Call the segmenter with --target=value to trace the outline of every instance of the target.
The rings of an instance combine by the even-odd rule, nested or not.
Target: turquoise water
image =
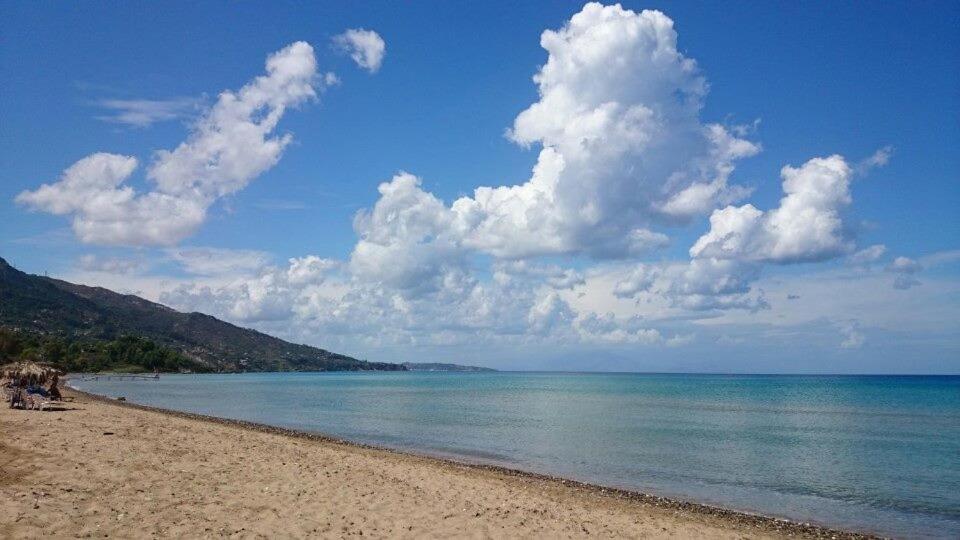
[[[298,374],[167,375],[156,381],[74,381],[77,388],[150,405],[324,433],[347,439],[424,453],[490,463],[823,524],[906,537],[960,538],[960,377],[667,375],[663,374],[483,373],[304,373]]]

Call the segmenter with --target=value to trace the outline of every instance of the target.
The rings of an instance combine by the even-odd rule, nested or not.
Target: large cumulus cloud
[[[225,255],[176,252],[175,261],[204,278],[166,291],[160,300],[179,308],[203,311],[301,336],[354,336],[368,344],[561,343],[682,345],[697,340],[679,321],[700,320],[723,313],[762,313],[771,302],[756,285],[765,266],[821,262],[847,255],[858,264],[873,264],[885,251],[877,246],[859,252],[844,215],[851,203],[853,177],[888,160],[887,150],[856,166],[836,154],[781,169],[783,197],[767,210],[741,203],[750,190],[730,182],[737,162],[761,151],[758,143],[746,139],[748,131],[701,119],[708,86],[695,61],[680,52],[674,23],[663,13],[589,3],[559,29],[544,31],[540,41],[547,59],[534,76],[539,98],[516,116],[506,135],[521,147],[534,147],[539,155],[528,179],[513,186],[494,180],[449,203],[429,192],[416,174],[402,172],[378,185],[379,199],[353,219],[357,241],[346,261],[311,256],[291,259],[284,265],[268,265],[252,253],[239,254],[229,266],[244,271],[212,280],[206,271]],[[273,134],[285,109],[313,96],[315,64],[304,43],[272,55],[267,73],[236,94],[225,93],[189,139],[173,151],[159,154],[147,173],[157,189],[140,195],[123,184],[136,167],[136,159],[98,154],[66,171],[61,182],[21,195],[21,202],[48,211],[74,215],[74,228],[89,242],[160,244],[175,242],[198,227],[213,200],[238,190],[276,162],[290,138]],[[668,231],[709,215],[709,227],[690,247],[685,260],[657,261],[649,253],[670,243]],[[919,268],[902,261],[891,266],[901,289],[912,286]],[[145,215],[165,203],[170,220],[153,232]],[[59,191],[93,196],[73,204]],[[661,310],[661,317],[639,316],[643,305]],[[230,140],[255,148],[249,155],[237,153]]]
[[[616,284],[613,293],[620,297],[635,297],[642,292],[664,295],[674,304],[701,310],[740,308],[754,310],[769,306],[761,291],[753,291],[752,285],[760,276],[764,264],[781,265],[824,261],[852,253],[856,245],[849,229],[843,222],[843,211],[852,201],[850,186],[855,171],[841,155],[827,157],[811,159],[799,167],[785,166],[781,171],[783,195],[777,207],[764,212],[751,204],[716,209],[710,216],[710,228],[689,249],[691,260],[686,264],[656,265],[641,265]],[[873,246],[850,256],[850,260],[863,261],[874,260],[883,254],[883,248]]]
[[[619,258],[639,255],[666,244],[669,238],[656,228],[709,211],[716,206],[742,198],[748,191],[726,183],[736,161],[759,151],[758,145],[737,137],[722,125],[701,123],[700,112],[708,87],[695,62],[677,51],[677,34],[670,19],[658,11],[633,12],[619,7],[590,3],[559,30],[546,30],[540,39],[548,60],[534,77],[541,98],[517,116],[507,135],[520,145],[540,147],[539,158],[528,181],[515,185],[477,187],[472,196],[458,199],[448,207],[433,203],[431,221],[442,224],[447,243],[500,258],[521,258],[544,255],[583,254],[598,258]],[[353,257],[361,265],[378,223],[373,220],[361,233],[364,237]],[[381,187],[382,198],[396,204],[395,192]],[[409,180],[395,179],[398,188],[409,189]],[[410,199],[412,205],[421,205],[420,199]],[[392,224],[384,224],[397,236]]]

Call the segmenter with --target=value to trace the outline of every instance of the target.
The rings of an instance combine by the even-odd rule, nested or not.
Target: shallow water
[[[829,525],[907,537],[960,538],[960,377],[674,375],[670,374],[496,373],[380,373],[286,373],[223,375],[162,375],[159,380],[73,380],[79,389],[149,405],[323,433],[355,441],[506,466]]]

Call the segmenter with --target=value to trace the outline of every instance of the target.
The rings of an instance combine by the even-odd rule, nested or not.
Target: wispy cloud
[[[16,237],[8,239],[7,243],[14,244],[38,247],[57,247],[69,245],[73,243],[75,236],[70,227],[61,227],[26,236]]]
[[[254,207],[261,210],[272,211],[279,211],[302,210],[309,208],[309,206],[303,201],[287,199],[278,199],[264,199],[254,203]]]
[[[178,263],[187,273],[197,275],[210,275],[217,276],[254,273],[267,265],[270,259],[269,254],[253,250],[241,250],[206,247],[189,247],[166,250],[167,256]]]
[[[893,153],[893,147],[888,145],[879,149],[870,156],[857,163],[856,169],[859,174],[865,174],[874,168],[885,166],[889,161]]]
[[[109,274],[135,274],[140,273],[147,269],[149,265],[146,260],[141,257],[105,257],[92,254],[87,254],[80,257],[78,261],[79,268],[85,271],[92,272],[101,272]]]
[[[126,125],[133,127],[144,128],[158,122],[173,120],[187,116],[198,109],[201,102],[198,98],[179,97],[163,100],[135,99],[106,99],[98,101],[95,105],[106,110],[107,114],[95,116],[97,119],[107,122]]]
[[[860,330],[860,323],[856,320],[838,321],[837,326],[844,340],[840,344],[840,348],[847,349],[858,349],[862,347],[866,341],[866,337]]]
[[[145,171],[150,189],[139,191],[127,183],[140,164],[136,156],[97,152],[80,159],[63,172],[58,180],[18,194],[14,201],[32,210],[72,216],[72,228],[81,241],[92,244],[130,246],[173,246],[194,232],[207,220],[209,208],[218,200],[242,189],[259,176],[276,165],[293,138],[289,133],[276,134],[278,123],[288,109],[317,97],[317,66],[313,47],[305,42],[296,42],[266,57],[266,74],[256,77],[237,91],[222,91],[213,105],[205,108],[197,121],[192,123],[187,138],[174,149],[155,151]],[[177,108],[135,105],[129,102],[113,102],[130,122],[146,122],[164,115],[176,114]]]

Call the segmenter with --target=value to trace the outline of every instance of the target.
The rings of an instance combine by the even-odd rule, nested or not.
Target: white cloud
[[[632,298],[642,292],[650,290],[653,286],[657,279],[662,273],[661,269],[652,265],[639,264],[631,271],[629,275],[617,281],[613,289],[613,294],[619,298]]]
[[[186,247],[166,250],[168,257],[179,264],[189,274],[212,276],[218,276],[244,274],[257,271],[265,267],[269,262],[268,254],[258,251],[203,247]]]
[[[505,281],[518,278],[538,280],[555,289],[572,289],[585,282],[583,273],[572,269],[564,269],[556,265],[546,265],[531,263],[527,261],[499,261],[493,264],[494,280]]]
[[[888,148],[852,166],[841,156],[822,157],[782,169],[783,195],[777,206],[766,210],[739,203],[751,190],[729,183],[737,161],[760,152],[760,145],[745,138],[751,129],[707,123],[700,119],[708,85],[694,62],[679,52],[672,21],[661,13],[588,4],[561,29],[542,34],[547,60],[535,77],[540,97],[516,117],[507,137],[522,146],[538,146],[538,160],[528,180],[517,185],[485,185],[449,204],[432,194],[417,176],[402,171],[378,187],[379,198],[371,208],[357,213],[353,224],[358,239],[347,261],[310,255],[273,266],[267,253],[192,247],[164,252],[192,277],[152,288],[162,301],[180,309],[202,311],[303,341],[350,344],[352,349],[444,347],[483,344],[511,347],[580,344],[636,350],[636,346],[679,347],[752,346],[751,331],[782,336],[801,326],[818,328],[827,346],[855,348],[866,342],[861,323],[873,333],[931,323],[916,320],[935,293],[954,290],[932,283],[907,295],[889,288],[890,275],[872,271],[887,252],[882,243],[859,250],[844,219],[854,177],[888,160]],[[239,189],[278,160],[290,136],[275,135],[276,123],[286,108],[314,96],[316,72],[312,57],[281,54],[285,59],[238,93],[225,93],[182,146],[158,156],[147,176],[158,188],[140,196],[124,183],[137,166],[135,158],[97,153],[67,170],[60,182],[23,195],[25,205],[75,217],[75,230],[103,239],[98,217],[114,212],[115,233],[169,239],[168,228],[179,222],[184,236],[201,224],[212,201]],[[670,242],[663,230],[711,213],[709,229],[689,249],[690,260],[638,263],[637,258]],[[847,264],[833,265],[834,273],[761,275],[769,265],[823,262],[845,256]],[[149,197],[196,204],[192,220],[186,209],[164,213],[162,224],[145,222]],[[895,259],[889,268],[900,285],[912,286],[924,260]],[[349,48],[360,66],[375,71],[383,57]],[[952,310],[927,311],[925,317],[939,319],[949,333]],[[888,309],[893,295],[904,297],[902,311]],[[324,85],[338,83],[327,73]]]
[[[665,301],[667,307],[676,308],[684,311],[703,312],[715,310],[740,309],[755,311],[769,308],[763,291],[755,291],[750,285],[760,277],[760,268],[758,264],[711,258],[693,260],[687,263],[671,263],[639,264],[617,279],[610,290],[613,296],[622,299],[639,299],[647,301],[654,297]]]
[[[671,347],[679,347],[691,344],[695,341],[696,337],[694,334],[688,334],[682,335],[678,334],[668,338],[665,342],[666,346]]]
[[[73,215],[73,230],[83,242],[113,245],[173,245],[191,234],[205,221],[208,208],[219,198],[241,189],[276,163],[292,139],[290,135],[272,136],[285,110],[315,96],[316,64],[312,47],[304,42],[297,42],[269,56],[266,62],[267,74],[258,77],[237,92],[225,91],[196,124],[187,140],[173,150],[157,152],[147,171],[147,176],[154,184],[154,190],[139,194],[125,182],[139,165],[135,157],[106,153],[97,153],[81,159],[65,171],[58,182],[18,194],[16,201],[34,209],[61,215]]]
[[[376,31],[362,29],[350,29],[334,37],[333,42],[339,49],[348,54],[358,66],[372,73],[376,73],[381,67],[386,50],[385,42]]]
[[[389,182],[382,183],[378,188],[381,196],[371,211],[358,213],[354,221],[354,229],[360,238],[351,255],[350,267],[353,274],[362,279],[383,284],[402,291],[413,292],[437,291],[448,279],[456,279],[463,263],[463,252],[460,247],[460,241],[452,225],[453,215],[440,200],[421,189],[421,180],[407,173],[400,173]]]
[[[97,116],[98,120],[141,128],[148,127],[154,123],[182,118],[198,108],[200,102],[194,98],[181,97],[162,100],[134,99],[105,99],[97,102],[98,106],[108,110],[109,114]]]
[[[866,337],[860,330],[860,325],[858,321],[854,320],[849,320],[838,323],[838,327],[844,339],[839,346],[844,349],[858,349],[862,347],[866,341]]]
[[[725,259],[780,263],[804,262],[825,260],[850,251],[853,245],[844,230],[840,211],[852,202],[849,188],[851,171],[843,157],[835,155],[825,158],[813,158],[797,169],[788,165],[782,169],[784,195],[778,208],[765,212],[749,204],[737,207],[731,206],[713,212],[710,218],[711,230],[699,238],[690,251],[691,256],[697,258],[711,257]]]
[[[79,258],[78,262],[81,269],[85,271],[127,275],[132,274],[136,274],[146,270],[148,266],[145,261],[139,258],[111,257],[104,257],[91,254],[85,254]]]
[[[847,258],[847,263],[856,266],[867,265],[876,261],[886,253],[886,246],[882,244],[876,244],[858,251]]]
[[[719,124],[703,125],[698,118],[707,87],[694,62],[677,51],[677,36],[671,20],[658,11],[633,12],[619,7],[590,3],[561,29],[544,31],[540,41],[549,58],[534,78],[541,98],[517,116],[507,135],[523,146],[538,144],[542,147],[530,180],[521,185],[477,188],[472,197],[461,198],[451,205],[466,246],[498,256],[512,258],[542,255],[584,253],[600,258],[634,256],[667,244],[667,236],[651,228],[708,211],[716,205],[744,197],[746,190],[726,185],[735,161],[760,151],[757,145],[736,137]]]
[[[872,155],[858,162],[856,169],[859,174],[865,174],[874,168],[885,166],[889,161],[893,153],[893,146],[886,146],[879,149]]]
[[[919,262],[925,267],[934,267],[956,263],[956,262],[960,261],[960,250],[948,250],[933,253],[922,257]]]
[[[599,296],[608,295],[611,303],[633,303],[616,314],[592,303],[599,290],[583,272],[528,260],[536,256],[585,255],[594,258],[634,257],[667,244],[668,236],[656,230],[745,197],[750,191],[727,183],[737,161],[759,152],[759,145],[742,138],[749,130],[702,123],[699,117],[707,87],[694,62],[679,53],[672,21],[661,13],[588,4],[560,30],[544,32],[541,42],[549,57],[534,79],[540,90],[540,99],[518,115],[507,135],[518,144],[542,146],[530,180],[520,185],[480,188],[448,205],[423,188],[421,179],[403,171],[379,186],[380,197],[372,209],[358,213],[353,224],[359,239],[346,265],[324,267],[322,285],[295,286],[277,269],[216,291],[180,291],[179,303],[206,302],[234,316],[262,318],[278,312],[262,305],[284,297],[302,324],[326,332],[360,332],[377,328],[378,339],[405,342],[512,336],[516,339],[550,339],[557,342],[684,344],[693,340],[693,332],[675,332],[670,339],[635,314],[640,310],[673,317],[706,317],[733,309],[755,313],[771,307],[763,290],[754,287],[763,265],[825,260],[852,251],[853,243],[841,221],[841,210],[849,204],[852,169],[840,155],[813,159],[801,166],[782,168],[784,196],[777,207],[766,212],[747,204],[713,211],[710,230],[689,250],[693,260],[636,265],[608,275]],[[477,257],[492,256],[489,280],[475,276]],[[879,164],[886,153],[867,160]],[[879,256],[874,248],[861,256]]]
[[[642,318],[636,316],[630,317],[618,318],[611,311],[601,315],[594,312],[589,312],[577,319],[575,325],[581,340],[588,343],[629,344],[635,344],[654,345],[662,342],[662,335],[658,330],[645,327]]]
[[[567,295],[578,294],[587,279],[580,271],[524,260],[539,255],[581,254],[597,258],[635,256],[667,245],[668,237],[657,229],[744,197],[749,191],[726,183],[736,161],[759,151],[759,145],[733,135],[730,129],[698,119],[707,86],[695,63],[678,52],[672,21],[662,14],[589,4],[561,30],[544,32],[541,42],[549,58],[535,78],[541,98],[518,116],[508,135],[520,145],[541,145],[540,157],[529,181],[516,186],[483,187],[449,206],[423,188],[420,179],[403,172],[379,186],[380,200],[354,220],[358,241],[346,264],[309,257],[278,269],[256,253],[179,250],[168,255],[203,280],[168,290],[162,298],[180,308],[206,310],[239,321],[297,320],[316,331],[362,332],[377,328],[382,340],[448,342],[458,335],[550,339],[556,342],[665,343],[659,332],[634,317],[598,315],[606,312],[572,307]],[[267,138],[286,106],[312,96],[315,67],[311,54],[307,69],[297,61],[268,62],[268,73],[236,94],[225,93],[187,141],[171,152],[161,153],[147,172],[159,195],[199,203],[190,230],[202,222],[210,201],[243,188],[252,177],[275,163],[289,137]],[[657,269],[655,286],[636,284],[633,292],[668,297],[670,309],[709,310],[732,306],[759,308],[763,299],[743,284],[755,274],[753,266],[721,261],[703,261],[689,266],[673,264]],[[474,276],[476,256],[494,256],[489,280]],[[228,152],[234,146],[256,149],[238,156]],[[358,62],[372,68],[380,64],[363,55]],[[120,188],[134,200],[145,199],[124,186]],[[249,121],[259,106],[261,124]],[[114,182],[118,187],[133,169]],[[618,294],[630,295],[625,285]]]
[[[189,138],[172,151],[159,151],[148,171],[148,177],[155,182],[161,192],[182,196],[198,196],[205,200],[227,195],[245,187],[251,180],[276,164],[285,148],[293,139],[289,134],[270,137],[287,108],[315,97],[316,62],[312,47],[304,42],[297,42],[269,56],[266,62],[267,74],[258,77],[237,92],[225,91],[219,97],[217,102],[195,127]]]
[[[942,276],[926,278],[924,285],[905,294],[890,287],[890,276],[882,273],[864,273],[845,267],[832,265],[805,272],[772,272],[752,283],[753,289],[763,290],[771,309],[752,312],[745,310],[725,310],[697,319],[697,325],[724,328],[752,326],[759,328],[770,326],[787,329],[803,328],[821,321],[838,321],[857,320],[861,328],[870,328],[899,340],[928,333],[953,342],[960,331],[957,298],[960,286],[955,278]],[[658,325],[679,315],[678,311],[665,309],[659,303],[625,304],[645,316],[651,325]],[[598,285],[590,296],[600,297],[603,287]],[[593,288],[592,280],[588,277],[587,288]],[[580,304],[572,303],[574,309],[580,309]],[[795,298],[787,299],[791,293]]]
[[[253,203],[253,206],[258,209],[266,211],[285,211],[304,210],[310,208],[308,204],[302,200],[285,199],[277,198],[270,198],[268,199],[260,199]]]
[[[688,265],[673,266],[670,272],[666,273],[664,282],[657,291],[669,299],[672,305],[688,310],[707,310],[744,309],[754,311],[768,308],[768,303],[762,291],[754,291],[750,285],[759,278],[760,270],[756,265],[716,259],[695,259]]]
[[[329,87],[338,85],[342,82],[337,74],[333,72],[328,72],[323,75],[323,79],[325,86]]]
[[[289,267],[286,273],[287,281],[293,286],[299,286],[316,285],[322,283],[332,271],[342,266],[337,260],[325,259],[311,255],[305,257],[288,259]]]
[[[659,264],[653,285],[633,298],[616,298],[612,284],[631,273],[625,264],[590,270],[573,289],[555,289],[536,272],[495,269],[492,279],[446,280],[436,289],[415,295],[353,276],[347,265],[315,257],[305,257],[277,267],[268,267],[245,276],[209,277],[193,283],[174,283],[161,294],[161,300],[179,309],[198,310],[243,323],[332,346],[341,343],[366,350],[394,346],[412,349],[436,345],[568,345],[572,344],[661,346],[707,344],[710,336],[735,335],[725,343],[751,343],[754,336],[788,336],[814,325],[823,325],[822,346],[836,348],[835,332],[852,320],[850,346],[864,338],[863,326],[881,333],[937,331],[953,336],[957,330],[956,305],[941,300],[956,296],[957,282],[933,282],[906,298],[889,288],[882,274],[852,272],[849,267],[837,266],[811,274],[782,274],[761,279],[753,275],[741,275],[741,282],[724,280],[732,273],[727,266],[700,268],[681,263]],[[296,277],[302,268],[312,268],[305,279]],[[752,309],[760,302],[767,302],[771,309]],[[722,278],[709,279],[713,271]]]
[[[907,257],[900,256],[900,257],[895,258],[888,268],[890,271],[902,273],[915,273],[922,270],[922,266],[916,261]]]
[[[294,331],[312,335],[323,335],[326,339],[343,338],[379,347],[391,345],[421,346],[472,343],[547,343],[664,344],[658,331],[647,326],[637,317],[618,318],[611,315],[600,316],[587,310],[575,310],[559,292],[569,292],[584,280],[579,273],[548,265],[528,265],[524,263],[502,263],[490,280],[473,279],[463,272],[452,272],[430,288],[411,291],[380,282],[366,280],[351,272],[351,266],[311,256],[300,259],[291,259],[286,267],[266,267],[261,270],[212,282],[182,283],[160,294],[161,301],[179,309],[208,312],[234,321],[262,326],[286,321],[281,330],[287,335]]]
[[[73,215],[72,227],[76,236],[85,243],[124,245],[151,245],[171,243],[190,234],[206,219],[206,207],[200,199],[183,198],[158,191],[137,195],[132,187],[123,184],[132,174],[138,164],[135,157],[104,153],[96,153],[81,159],[64,171],[59,181],[53,184],[45,184],[35,191],[24,191],[16,197],[15,202],[57,215]]]
[[[758,145],[735,136],[721,125],[700,123],[699,114],[707,87],[694,62],[678,52],[672,20],[656,10],[638,13],[615,6],[587,5],[560,30],[544,32],[540,43],[548,53],[547,61],[535,77],[541,99],[519,114],[508,134],[517,144],[542,146],[532,177],[522,185],[477,188],[471,197],[462,197],[449,206],[422,188],[421,180],[404,172],[379,187],[381,197],[371,211],[358,213],[354,227],[360,239],[352,253],[349,267],[354,278],[400,291],[406,298],[438,291],[450,286],[469,287],[476,280],[468,275],[472,254],[487,254],[499,259],[522,259],[544,255],[583,254],[597,258],[633,257],[667,245],[668,236],[652,228],[673,223],[746,196],[747,190],[726,184],[736,161],[759,151]],[[558,275],[538,269],[539,278],[557,289],[573,287],[581,280],[576,274]],[[511,270],[500,265],[500,274]]]
[[[895,274],[893,285],[894,289],[905,290],[922,283],[914,276],[923,270],[923,266],[916,261],[907,257],[900,256],[894,259],[894,261],[887,267],[887,271]]]
[[[779,265],[830,260],[854,250],[854,243],[842,219],[842,210],[851,203],[850,183],[853,172],[843,157],[835,155],[825,158],[814,158],[799,167],[786,166],[781,171],[784,195],[776,208],[764,212],[749,204],[715,210],[710,217],[710,229],[696,241],[689,251],[692,260],[687,264],[640,265],[614,285],[613,294],[621,298],[635,298],[644,295],[660,295],[674,306],[701,311],[744,309],[753,312],[770,307],[763,290],[754,290],[753,283],[759,279],[762,266],[771,262]],[[874,245],[853,254],[846,260],[855,265],[869,264],[882,256],[886,248],[882,245]],[[897,282],[907,282],[901,275]]]
[[[213,276],[214,280],[180,284],[160,294],[161,301],[179,309],[217,314],[231,320],[248,323],[268,321],[291,320],[317,287],[322,285],[339,266],[337,262],[313,256],[289,259],[287,267],[266,266],[267,255],[257,252],[202,248],[185,253],[171,253],[172,257],[194,273]]]
[[[102,195],[104,200],[94,204],[106,206],[116,203],[123,204],[133,196],[133,188],[125,187],[117,190],[116,187],[129,177],[138,165],[136,158],[104,153],[96,153],[75,163],[63,172],[59,181],[54,184],[45,184],[33,192],[24,191],[16,197],[16,202],[59,215],[70,214],[81,209],[91,202],[84,200],[87,195]]]
[[[556,292],[550,292],[535,302],[529,309],[527,318],[529,325],[527,331],[534,334],[543,335],[547,334],[557,327],[574,319],[575,315],[567,304],[560,297]]]
[[[182,310],[216,314],[229,320],[245,323],[269,321],[289,320],[293,313],[290,298],[280,284],[276,283],[274,274],[266,274],[260,277],[249,279],[237,279],[225,285],[184,284],[170,291],[163,292],[160,297],[161,302]]]

